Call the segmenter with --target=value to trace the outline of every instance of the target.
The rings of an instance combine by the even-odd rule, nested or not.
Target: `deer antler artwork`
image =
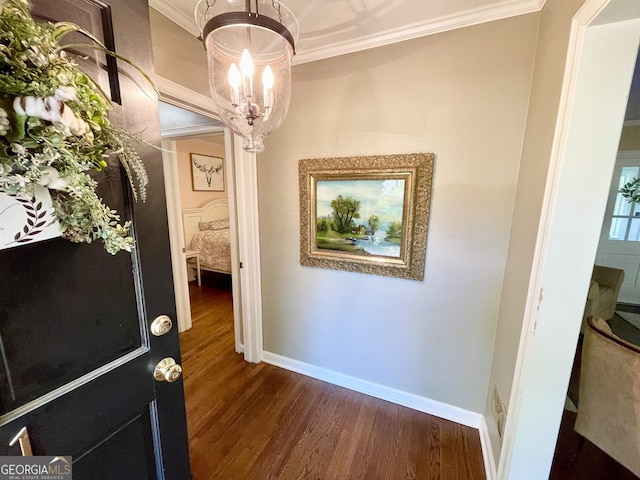
[[[214,174],[219,174],[222,170],[223,166],[222,162],[217,164],[208,166],[198,162],[195,158],[192,158],[193,165],[200,171],[205,175],[206,180],[208,188],[211,188],[212,179]]]

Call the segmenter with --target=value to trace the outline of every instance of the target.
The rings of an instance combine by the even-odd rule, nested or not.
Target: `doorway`
[[[235,209],[234,165],[230,133],[214,115],[202,109],[198,112],[176,105],[160,101],[159,110],[162,138],[169,225],[172,248],[172,259],[179,331],[184,332],[192,327],[188,283],[190,279],[201,279],[202,273],[212,271],[229,273],[231,278],[225,278],[224,274],[217,275],[220,282],[228,281],[233,292],[234,330],[236,352],[242,352],[243,346],[240,276],[238,272],[238,239]],[[190,248],[195,236],[209,235],[198,232],[199,226],[212,220],[223,219],[227,219],[226,230],[218,233],[225,234],[228,244],[211,251],[208,262],[200,253],[194,259],[194,250],[184,253]],[[193,184],[195,177],[191,154],[197,154],[197,158],[219,162],[217,176],[220,184],[209,189]],[[201,266],[200,270],[186,267],[188,259],[192,267]],[[223,204],[226,211],[222,212]],[[218,254],[220,248],[224,249]]]
[[[595,478],[636,478],[633,474],[600,449],[576,433],[574,428],[580,402],[580,389],[584,336],[587,317],[592,315],[602,317],[616,336],[635,345],[640,345],[640,205],[627,199],[623,194],[623,187],[640,176],[640,151],[636,150],[640,145],[637,128],[640,118],[640,63],[637,59],[627,105],[624,124],[612,176],[594,264],[581,330],[576,350],[551,473],[551,480],[570,477],[582,478],[591,475]]]
[[[229,133],[218,120],[177,106],[159,102],[159,110],[162,138],[171,243],[180,343],[186,409],[192,467],[202,464],[204,459],[198,448],[202,423],[208,422],[207,388],[224,386],[229,380],[223,372],[226,364],[245,364],[242,354],[242,335],[240,319],[233,314],[241,301],[233,284],[240,281],[231,270],[231,265],[237,262],[237,244],[230,241],[237,238],[233,213],[229,206],[234,204],[233,173]],[[203,158],[220,162],[222,182],[210,189],[195,183],[193,162]],[[188,262],[194,260],[193,252],[197,252],[197,262]],[[216,229],[208,229],[215,222]]]
[[[621,188],[626,184],[640,177],[640,151],[621,151],[618,154],[610,191],[596,258],[596,264],[624,271],[624,279],[618,293],[617,303],[640,305],[640,203],[626,201],[621,192]]]
[[[573,20],[562,92],[543,207],[541,230],[536,241],[535,257],[512,396],[497,478],[547,478],[551,465],[583,310],[596,251],[626,105],[626,95],[620,94],[629,90],[640,37],[640,9],[638,4],[615,0],[587,0]]]
[[[604,319],[615,336],[640,347],[640,302],[638,298],[637,273],[640,254],[640,235],[636,232],[638,219],[636,204],[623,197],[620,191],[623,185],[640,176],[640,155],[636,152],[625,152],[619,151],[617,157],[604,219],[584,314],[582,327],[576,350],[550,476],[550,480],[558,480],[566,478],[616,478],[621,480],[637,478],[634,474],[597,446],[575,431],[578,410],[581,406],[580,385],[584,381],[583,368],[584,335],[588,329],[586,317],[593,315]],[[625,397],[626,405],[632,405],[632,398]],[[618,452],[615,447],[609,453]],[[603,383],[599,388],[606,388]]]
[[[227,181],[231,243],[231,254],[232,288],[235,293],[233,302],[235,345],[236,351],[243,354],[247,362],[258,363],[262,361],[263,344],[262,331],[262,311],[259,224],[257,197],[257,176],[256,155],[242,150],[242,138],[231,134],[230,130],[225,129],[225,168],[229,175]],[[178,323],[182,332],[190,327],[190,320],[186,269],[182,249],[182,223],[179,195],[174,178],[178,178],[176,163],[172,156],[175,149],[171,140],[163,140],[165,182],[169,227],[171,237],[173,270],[176,281],[176,301],[178,313]],[[215,107],[212,99],[161,77],[155,76],[161,101],[216,120]],[[209,133],[220,130],[209,126],[192,127],[197,130],[192,134]],[[182,129],[181,134],[188,134]]]

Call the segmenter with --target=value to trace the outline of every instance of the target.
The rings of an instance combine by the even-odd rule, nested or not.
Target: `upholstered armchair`
[[[636,475],[640,477],[640,348],[617,337],[603,319],[598,317],[588,317],[583,344],[579,390],[579,400],[575,431],[594,444]]]
[[[596,316],[608,320],[612,318],[616,309],[619,294],[624,278],[624,270],[597,265],[595,265],[593,271],[585,309],[584,313],[582,330],[583,332],[586,325],[586,319],[590,316]]]
[[[591,316],[595,315],[595,311],[599,308],[599,302],[600,292],[599,285],[592,279],[590,283],[585,309],[584,311],[582,324],[581,329],[581,333],[584,333],[587,323],[587,318]]]

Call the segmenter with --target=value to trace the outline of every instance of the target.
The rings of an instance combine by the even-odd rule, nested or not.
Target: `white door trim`
[[[188,275],[184,253],[184,234],[181,211],[182,211],[179,187],[176,179],[178,178],[177,157],[175,149],[175,141],[163,138],[161,143],[163,150],[162,155],[163,161],[168,220],[174,287],[176,302],[177,324],[179,333],[185,331],[192,327],[188,285]]]
[[[234,135],[234,142],[236,166],[237,210],[238,225],[242,234],[238,236],[239,254],[241,283],[243,288],[242,303],[244,343],[244,356],[246,361],[256,363],[262,362],[263,351],[261,278],[260,255],[258,201],[256,155],[248,153],[242,149],[242,138]]]
[[[160,100],[167,103],[174,105],[211,118],[217,118],[215,104],[212,98],[201,94],[160,76],[155,76],[155,84],[160,94]]]
[[[243,151],[239,139],[225,128],[225,144],[226,168],[229,173],[227,182],[231,231],[232,279],[234,318],[235,348],[238,353],[244,352],[245,360],[256,363],[260,362],[262,357],[262,330],[261,279],[255,155],[250,155]],[[156,77],[156,85],[160,93],[160,100],[185,109],[213,118],[217,118],[213,100],[161,77]],[[173,212],[169,215],[180,218],[179,231],[169,233],[183,239],[183,232],[181,221],[181,204],[175,201],[175,194],[169,195],[169,190],[177,184],[177,169],[169,168],[165,171],[165,183],[171,183],[167,190],[167,210]],[[185,298],[188,306],[188,284],[186,280],[186,263],[180,259],[179,265],[174,263],[174,272],[179,272],[184,268],[184,279],[176,278],[176,303],[179,303],[178,296]],[[184,241],[171,242],[172,256],[182,259],[182,245]],[[180,131],[179,136],[194,134],[211,133],[220,130],[214,127],[209,133],[196,126],[197,130],[190,132],[186,128]],[[177,323],[190,327],[191,317],[189,311],[188,322],[179,319],[186,315],[183,307]],[[174,221],[169,230],[179,228]],[[167,155],[168,162],[172,158],[163,151],[163,158]],[[241,262],[247,266],[243,270],[239,268]]]
[[[225,128],[225,167],[227,172],[227,181],[229,212],[231,251],[233,304],[235,351],[244,354],[245,349],[244,344],[245,333],[244,322],[251,320],[262,322],[262,318],[249,317],[243,316],[242,299],[251,292],[250,288],[244,289],[249,292],[247,294],[243,289],[240,267],[239,252],[239,240],[242,230],[238,223],[238,213],[237,204],[238,198],[236,188],[236,176],[235,159],[233,145],[233,140],[234,136],[228,128]]]
[[[640,21],[624,22],[640,18],[640,4],[621,0],[587,0],[572,21],[565,73],[544,198],[524,319],[497,478],[502,479],[547,478],[552,461],[560,420],[592,267],[595,255],[626,104],[626,97],[631,81],[640,35]]]

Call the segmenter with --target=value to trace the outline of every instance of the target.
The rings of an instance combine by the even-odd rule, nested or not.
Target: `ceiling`
[[[163,137],[176,137],[183,136],[185,131],[191,134],[205,132],[209,133],[215,127],[221,130],[225,127],[220,121],[190,111],[170,104],[162,101],[158,101],[158,108],[161,131]]]
[[[282,2],[291,10],[299,21],[300,31],[294,63],[303,63],[353,52],[444,31],[541,10],[546,0],[286,0]],[[151,6],[197,37],[199,32],[193,17],[193,13],[197,0],[148,0]]]
[[[300,28],[294,63],[298,64],[331,57],[467,26],[538,11],[544,6],[546,0],[283,0],[283,4],[290,8],[298,20]],[[200,35],[193,17],[193,11],[198,0],[149,0],[150,6],[194,36]],[[634,74],[625,120],[640,122],[640,61]]]

